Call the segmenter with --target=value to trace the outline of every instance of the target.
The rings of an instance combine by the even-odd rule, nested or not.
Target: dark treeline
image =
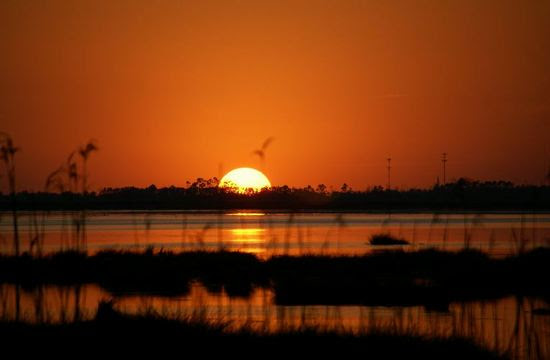
[[[257,209],[322,210],[447,210],[517,210],[532,211],[550,210],[550,186],[516,185],[510,182],[500,181],[480,182],[462,178],[454,182],[425,189],[389,190],[376,186],[363,191],[357,191],[344,184],[338,191],[329,191],[325,185],[321,184],[315,187],[293,188],[286,186],[275,187],[258,192],[236,193],[230,190],[217,187],[217,178],[209,179],[200,178],[186,187],[172,187],[158,188],[154,185],[144,188],[131,187],[115,188],[106,188],[98,192],[17,192],[15,202],[19,210],[51,210],[96,209],[101,210],[120,209],[146,210],[151,209]],[[0,194],[0,210],[10,210],[14,202],[8,194]]]

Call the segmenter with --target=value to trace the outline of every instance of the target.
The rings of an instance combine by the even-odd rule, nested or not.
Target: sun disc
[[[223,188],[234,188],[238,192],[243,193],[251,189],[254,191],[259,191],[264,188],[270,188],[271,184],[267,177],[261,172],[252,168],[243,167],[232,170],[222,177],[219,186]]]

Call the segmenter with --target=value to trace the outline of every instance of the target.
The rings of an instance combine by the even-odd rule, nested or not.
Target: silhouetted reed
[[[274,137],[268,137],[263,143],[260,149],[254,150],[251,154],[256,155],[260,158],[262,171],[263,170],[265,169],[265,165],[266,151],[270,144],[274,141]]]
[[[186,305],[180,307],[182,297],[160,299],[155,296],[147,295],[139,296],[140,305],[135,308],[135,294],[128,297],[102,297],[110,300],[100,301],[97,318],[107,321],[113,316],[142,316],[163,319],[190,321],[201,323],[227,324],[225,330],[275,334],[316,329],[320,333],[333,332],[341,334],[352,333],[359,335],[381,333],[399,336],[420,336],[428,338],[435,338],[451,336],[468,338],[487,348],[500,353],[506,352],[516,358],[546,359],[549,350],[545,332],[545,313],[537,310],[548,303],[533,297],[503,298],[485,301],[463,302],[453,302],[445,309],[400,306],[379,308],[375,306],[365,306],[346,308],[335,306],[304,305],[289,307],[274,305],[271,290],[256,289],[249,299],[229,301],[221,288],[211,287],[210,295],[203,294],[202,286],[193,283],[191,293],[183,295]],[[74,322],[75,311],[82,311],[81,320],[93,320],[97,299],[75,310],[72,304],[78,305],[74,296],[68,298],[63,295],[73,291],[71,287],[55,286],[42,286],[33,288],[23,288],[24,306],[21,310],[23,316],[19,321],[48,324]],[[0,300],[14,296],[15,285],[0,285]],[[0,321],[14,321],[13,310],[3,306],[0,310]],[[52,296],[56,290],[60,291],[60,309],[55,311]],[[83,287],[82,296],[87,288],[97,294],[94,285]],[[257,309],[259,297],[263,298],[260,305],[262,310]],[[44,295],[49,302],[41,301]]]
[[[4,132],[0,132],[0,159],[4,164],[5,171],[8,182],[8,190],[10,195],[13,227],[13,245],[16,257],[20,254],[20,244],[18,224],[16,186],[16,178],[15,155],[20,149],[14,145],[13,140],[10,135]]]
[[[462,359],[466,358],[487,359],[497,359],[506,358],[504,354],[484,348],[473,341],[460,336],[423,335],[410,331],[402,333],[381,328],[371,328],[363,332],[354,332],[343,329],[324,330],[314,326],[289,327],[276,332],[253,330],[247,322],[236,328],[231,328],[231,322],[220,320],[207,320],[198,313],[194,316],[178,317],[167,317],[150,309],[134,314],[127,314],[116,309],[116,305],[113,301],[105,300],[100,303],[95,317],[90,320],[82,320],[59,324],[47,323],[0,322],[0,335],[4,341],[4,350],[21,350],[19,341],[26,339],[33,339],[33,344],[49,345],[41,349],[42,354],[48,353],[48,349],[55,349],[55,355],[74,354],[74,350],[89,345],[90,340],[94,342],[94,351],[108,351],[112,353],[113,349],[124,349],[125,354],[147,351],[185,351],[191,353],[198,353],[204,356],[225,356],[233,354],[243,357],[255,357],[269,349],[270,356],[286,356],[290,353],[296,356],[342,356],[342,354],[372,357],[439,359]]]
[[[80,197],[72,197],[73,205],[79,210],[73,209],[69,214],[71,218],[71,229],[72,245],[77,250],[85,250],[87,246],[87,234],[86,230],[87,222],[87,216],[86,207],[82,204],[78,204],[78,199],[85,198],[88,194],[88,162],[90,155],[98,149],[94,141],[90,141],[69,154],[64,164],[48,175],[45,184],[45,189],[46,193],[57,193],[61,195],[69,194],[80,194]],[[80,156],[80,166],[76,156]],[[65,212],[63,212],[61,217],[65,218]]]

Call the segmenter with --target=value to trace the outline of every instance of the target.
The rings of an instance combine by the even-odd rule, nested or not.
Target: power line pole
[[[447,158],[447,153],[443,153],[442,156],[443,174],[443,183],[445,186],[446,182],[446,162],[448,161]]]
[[[387,190],[391,190],[391,158],[387,158],[387,163],[388,181]]]

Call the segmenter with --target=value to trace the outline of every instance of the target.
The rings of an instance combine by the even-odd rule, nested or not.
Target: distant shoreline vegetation
[[[497,210],[546,211],[550,210],[550,186],[518,185],[504,181],[494,181],[482,182],[461,178],[454,182],[425,189],[389,190],[377,186],[360,191],[353,190],[345,184],[338,191],[331,191],[323,184],[298,188],[283,186],[274,187],[260,191],[241,194],[217,186],[218,182],[217,178],[207,179],[200,178],[186,187],[170,187],[158,188],[154,185],[144,188],[131,187],[113,188],[105,188],[98,192],[17,192],[16,197],[17,210],[79,210],[84,208],[94,210],[221,210],[242,209],[285,210],[348,210],[352,211],[387,210]],[[13,205],[11,195],[1,193],[0,198],[0,210],[11,210]]]

